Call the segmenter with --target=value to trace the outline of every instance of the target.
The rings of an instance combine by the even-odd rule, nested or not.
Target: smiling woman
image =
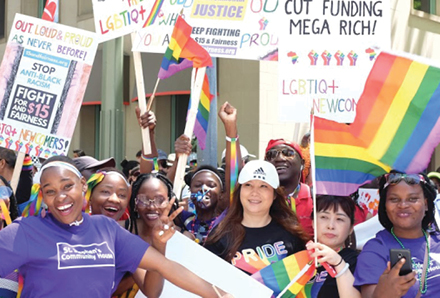
[[[431,224],[435,223],[434,216],[434,200],[436,196],[436,190],[427,177],[423,174],[407,174],[394,171],[381,177],[380,184],[379,220],[385,229],[377,233],[376,237],[367,242],[359,256],[355,274],[355,286],[360,287],[363,297],[415,297],[436,297],[440,289],[440,262],[436,256],[440,253],[440,238],[438,232],[430,230]],[[411,260],[404,260],[412,263],[413,272],[400,276],[399,271],[404,263],[400,262],[390,269],[389,249],[409,249],[411,253]]]
[[[87,182],[88,188],[86,198],[89,202],[91,209],[92,215],[101,214],[116,220],[119,220],[125,211],[128,205],[130,196],[130,186],[125,177],[120,171],[115,168],[104,168],[93,174]]]
[[[247,273],[252,274],[271,263],[304,249],[308,236],[298,223],[297,217],[286,204],[282,190],[279,186],[278,174],[274,166],[266,161],[255,160],[247,163],[240,173],[233,197],[232,203],[225,217],[208,237],[205,247],[209,250]]]
[[[86,181],[68,157],[58,156],[46,160],[41,169],[41,192],[43,201],[48,207],[48,213],[43,217],[41,215],[21,218],[0,231],[0,254],[2,258],[0,265],[0,277],[5,277],[17,268],[25,279],[21,297],[65,297],[67,292],[70,297],[84,296],[109,298],[115,288],[115,277],[121,272],[133,272],[139,267],[162,276],[179,287],[203,297],[218,297],[211,285],[179,264],[169,260],[143,240],[120,227],[115,221],[104,216],[89,216],[82,211],[85,201],[83,194],[87,189]]]

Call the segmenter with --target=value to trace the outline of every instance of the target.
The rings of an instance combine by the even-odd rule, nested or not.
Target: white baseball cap
[[[244,158],[249,157],[247,156],[255,158],[256,156],[252,154],[251,155],[248,151],[245,147],[246,146],[240,145],[241,157]],[[223,159],[225,158],[226,153],[226,149],[224,149],[222,153],[221,159],[223,163]]]
[[[266,161],[262,160],[253,160],[245,164],[240,173],[238,179],[238,183],[243,184],[249,181],[254,180],[259,180],[267,183],[275,189],[279,187],[279,177],[276,169],[274,165]]]

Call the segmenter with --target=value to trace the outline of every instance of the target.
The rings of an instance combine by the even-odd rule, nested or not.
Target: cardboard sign
[[[209,52],[212,57],[217,57],[276,61],[278,56],[278,41],[277,28],[275,24],[275,12],[279,4],[279,0],[173,0],[164,2],[153,24],[138,31],[133,47],[133,51],[164,53],[169,43],[173,28],[179,14],[181,12],[187,23],[193,27],[192,37]]]
[[[278,11],[280,41],[279,54],[279,113],[281,121],[309,122],[311,109],[320,117],[340,122],[351,123],[354,119],[357,101],[362,93],[366,79],[381,48],[385,49],[390,47],[391,35],[390,9],[388,0],[346,1],[326,0],[322,1],[302,0],[283,0]]]
[[[23,152],[35,156],[47,158],[53,155],[67,155],[68,149],[91,70],[98,43],[94,33],[23,15],[16,14],[0,69],[0,146]]]
[[[180,233],[177,233],[167,242],[166,257],[181,264],[202,278],[231,294],[236,298],[270,298],[273,292],[268,288],[240,270],[212,253]],[[161,297],[194,298],[198,296],[181,289],[166,281],[164,287]],[[140,298],[146,297],[139,291],[136,297]]]

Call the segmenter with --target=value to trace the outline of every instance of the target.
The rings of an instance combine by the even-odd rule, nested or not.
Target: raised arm
[[[143,128],[149,128],[150,135],[151,149],[151,153],[145,156],[142,149],[142,152],[140,164],[140,174],[146,173],[150,173],[154,168],[154,164],[152,160],[145,160],[147,159],[151,159],[158,156],[155,140],[155,136],[156,118],[154,114],[151,110],[147,112],[140,116],[140,110],[137,106],[135,110],[139,125]]]
[[[240,171],[243,165],[241,157],[240,145],[238,137],[237,120],[237,110],[231,105],[226,101],[220,108],[218,114],[224,125],[226,135],[226,139],[225,172],[225,189],[224,191],[226,195],[224,196],[225,200],[224,204],[223,209],[229,206],[229,202],[230,200],[229,195],[231,184],[231,141],[229,140],[235,139],[236,149],[236,157],[238,160],[238,171]]]

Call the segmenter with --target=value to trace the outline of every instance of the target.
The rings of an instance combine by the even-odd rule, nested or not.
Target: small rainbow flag
[[[156,0],[152,8],[148,17],[143,26],[143,28],[144,28],[153,24],[157,17],[164,2],[164,0]]]
[[[213,96],[210,92],[209,87],[209,81],[206,72],[205,75],[200,98],[196,120],[194,128],[194,133],[197,138],[200,147],[203,151],[206,146],[206,138],[208,129],[210,106]]]
[[[183,18],[179,16],[174,27],[170,42],[162,61],[158,76],[161,79],[165,79],[184,69],[191,67],[198,68],[212,66],[212,61],[208,52],[194,40],[190,36],[193,28],[185,22]]]
[[[364,90],[357,104],[357,114],[353,123],[348,125],[317,118],[314,124],[317,194],[347,195],[353,193],[361,185],[387,172],[392,168],[407,173],[417,173],[426,169],[434,149],[440,141],[440,69],[435,67],[406,58],[387,53],[381,53],[377,58],[366,82]]]
[[[269,265],[252,275],[252,277],[269,288],[274,291],[273,297],[277,297],[294,278],[299,278],[286,292],[282,297],[292,297],[305,298],[304,287],[307,283],[315,274],[315,266],[313,261],[306,250],[304,250],[289,256],[279,261]],[[310,267],[304,272],[300,271],[307,266]],[[296,275],[303,273],[304,274],[300,277]]]

